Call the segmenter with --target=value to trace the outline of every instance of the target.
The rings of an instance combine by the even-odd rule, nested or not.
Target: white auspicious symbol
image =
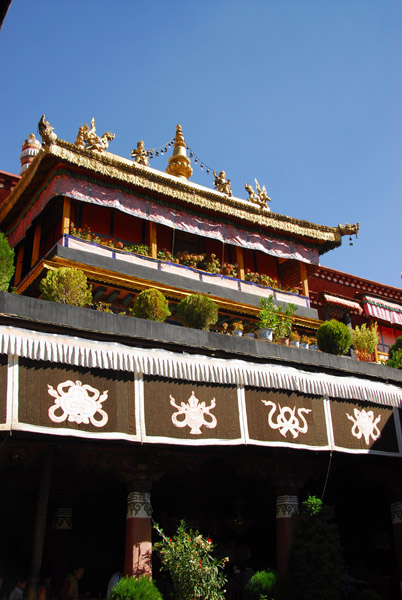
[[[354,424],[351,431],[352,435],[358,439],[361,439],[363,435],[366,443],[369,446],[371,436],[374,442],[382,435],[377,425],[381,419],[381,414],[374,420],[374,411],[359,410],[355,407],[354,412],[355,418],[346,413],[347,416]]]
[[[83,385],[79,380],[74,383],[71,379],[57,385],[57,391],[48,383],[48,393],[55,398],[55,404],[49,408],[48,414],[50,419],[55,423],[59,423],[65,420],[79,424],[89,424],[90,421],[95,427],[103,427],[108,422],[108,415],[102,408],[102,404],[108,397],[108,391],[103,392],[101,396],[99,391],[87,384]],[[95,418],[96,413],[99,413],[100,419]],[[59,414],[55,413],[59,410]]]
[[[307,433],[308,429],[308,425],[303,414],[304,413],[308,414],[312,409],[298,408],[296,417],[296,407],[292,408],[285,406],[282,408],[278,402],[279,412],[275,424],[273,420],[273,416],[277,407],[274,402],[262,400],[263,403],[267,406],[272,406],[268,416],[268,423],[272,429],[278,429],[283,437],[286,437],[287,432],[291,433],[294,439],[298,438],[299,433]]]
[[[209,412],[216,406],[216,401],[214,397],[211,401],[211,405],[207,407],[205,402],[199,402],[193,390],[187,404],[182,401],[180,407],[177,405],[175,400],[170,394],[170,404],[178,410],[172,416],[172,422],[177,427],[181,427],[190,426],[190,434],[201,434],[201,428],[204,424],[208,428],[215,428],[217,425],[217,418]],[[209,420],[206,419],[206,415],[208,415]],[[181,414],[183,418],[179,420]]]

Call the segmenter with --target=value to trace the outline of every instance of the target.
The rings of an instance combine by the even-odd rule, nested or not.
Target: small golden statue
[[[262,209],[270,210],[266,202],[271,202],[271,199],[268,197],[267,192],[265,185],[261,188],[259,185],[258,181],[255,177],[256,193],[252,186],[246,183],[245,188],[249,195],[249,201],[258,204]]]
[[[38,124],[38,131],[44,145],[50,145],[57,140],[57,134],[53,131],[54,129],[49,122],[45,120],[45,115],[43,114]]]
[[[217,190],[222,193],[229,196],[232,196],[232,192],[230,183],[230,179],[226,179],[226,175],[225,171],[221,171],[218,176],[214,170],[213,172],[214,178],[214,185]]]
[[[115,138],[115,134],[108,132],[106,132],[101,136],[96,135],[95,118],[92,118],[90,127],[85,123],[79,129],[77,137],[75,142],[75,146],[82,149],[85,147],[85,149],[94,151],[101,152],[107,149],[110,141],[111,141]]]
[[[137,148],[132,150],[131,155],[134,159],[134,162],[145,166],[149,166],[150,164],[148,157],[148,153],[145,149],[143,140],[139,140],[137,144]]]

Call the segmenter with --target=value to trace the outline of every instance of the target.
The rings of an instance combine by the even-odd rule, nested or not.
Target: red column
[[[138,577],[145,574],[152,576],[152,569],[151,556],[152,546],[151,537],[152,533],[151,518],[152,511],[151,507],[149,491],[132,491],[128,495],[127,504],[126,535],[124,569],[124,574]]]
[[[54,515],[50,542],[51,548],[51,565],[52,587],[56,590],[60,590],[66,575],[71,569],[72,532],[72,521],[73,517],[71,505],[56,508]]]
[[[402,599],[402,502],[395,502],[390,505],[391,511],[391,515],[393,534],[395,549],[396,560],[396,564],[398,569],[399,585],[400,589],[400,596]]]
[[[299,512],[298,507],[298,497],[294,495],[281,495],[277,497],[276,506],[277,528],[277,570],[283,573],[287,571],[288,557],[295,523]]]

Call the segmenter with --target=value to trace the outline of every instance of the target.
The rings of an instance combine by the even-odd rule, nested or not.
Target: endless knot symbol
[[[99,391],[89,385],[83,385],[79,380],[74,383],[71,379],[57,385],[57,391],[48,383],[48,393],[55,398],[55,404],[49,408],[48,414],[50,419],[55,423],[59,423],[66,420],[80,424],[89,424],[90,421],[95,427],[103,427],[108,421],[108,415],[102,408],[102,404],[108,397],[108,391],[103,392],[101,396]],[[97,412],[101,417],[98,421],[95,417]],[[61,414],[56,414],[56,411],[62,411]]]

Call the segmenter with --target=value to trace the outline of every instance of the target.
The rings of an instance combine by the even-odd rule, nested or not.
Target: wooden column
[[[39,223],[35,228],[33,244],[31,263],[31,267],[35,265],[39,258],[40,241],[41,235],[41,226]]]
[[[282,573],[286,572],[288,564],[288,558],[294,529],[297,517],[299,513],[298,504],[298,497],[294,495],[281,495],[277,497],[276,506],[277,528],[277,570]]]
[[[50,539],[51,573],[52,587],[57,590],[60,590],[66,575],[71,567],[72,535],[72,521],[73,517],[72,508],[69,501],[67,506],[59,507],[54,511],[52,529]]]
[[[24,253],[24,243],[21,243],[21,244],[18,250],[14,280],[14,285],[17,286],[21,279],[23,261]]]
[[[65,197],[63,203],[62,227],[62,234],[67,234],[67,236],[70,232],[71,210],[71,199]]]
[[[309,290],[308,286],[307,273],[306,266],[304,262],[300,262],[300,272],[302,288],[302,295],[309,297]]]
[[[30,573],[28,583],[28,590],[27,594],[28,600],[36,600],[38,596],[38,589],[40,581],[40,576],[42,563],[43,549],[46,527],[48,505],[53,459],[53,449],[49,449],[45,457],[42,469],[38,495],[34,531]]]
[[[151,253],[151,257],[153,258],[157,258],[157,238],[156,223],[149,221],[149,234]]]
[[[236,246],[236,262],[237,262],[239,266],[238,271],[238,278],[242,280],[245,280],[244,259],[243,248],[239,246]]]
[[[152,546],[152,532],[151,519],[152,511],[150,499],[150,492],[151,484],[144,481],[133,482],[130,486],[134,491],[129,492],[127,500],[126,533],[124,568],[124,574],[130,576],[138,577],[145,574],[152,577],[152,564],[151,560]]]

